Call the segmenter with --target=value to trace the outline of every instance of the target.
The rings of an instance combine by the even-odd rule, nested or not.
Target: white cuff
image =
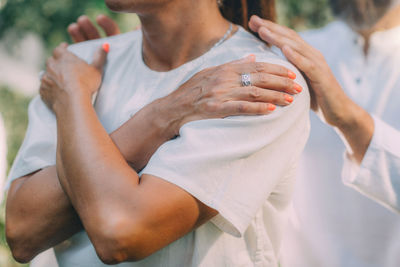
[[[400,211],[400,132],[399,132],[375,116],[372,116],[374,120],[375,128],[373,137],[360,166],[347,151],[345,152],[344,159],[344,163],[342,173],[342,179],[344,184],[351,187],[370,198],[387,207],[398,212]]]

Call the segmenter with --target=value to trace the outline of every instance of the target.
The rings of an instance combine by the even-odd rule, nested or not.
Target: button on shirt
[[[309,96],[305,81],[293,66],[272,53],[270,49],[252,35],[241,28],[230,39],[196,59],[168,72],[154,72],[144,64],[142,58],[142,36],[140,31],[107,38],[111,48],[108,59],[102,86],[97,97],[95,108],[102,124],[109,133],[116,129],[147,104],[170,93],[196,73],[205,68],[241,58],[251,53],[255,54],[258,60],[284,65],[296,72],[298,76],[297,82],[306,89],[300,94],[296,95],[294,103],[284,108],[280,107],[269,116],[239,116],[190,122],[181,127],[179,137],[163,144],[156,152],[142,172],[160,177],[179,186],[207,205],[217,210],[219,214],[210,221],[142,261],[131,263],[123,263],[118,266],[206,266],[276,266],[282,235],[287,218],[287,208],[290,201],[296,165],[309,133]],[[10,181],[44,167],[55,164],[56,140],[56,129],[55,118],[39,98],[35,98],[29,106],[29,125],[26,137],[11,171]],[[60,266],[103,266],[85,232],[80,232],[54,249]],[[89,62],[92,54],[106,40],[97,40],[71,46],[71,50]]]
[[[358,104],[374,116],[375,130],[372,140],[361,165],[354,163],[346,150],[345,145],[334,129],[326,125],[315,115],[311,115],[311,134],[300,164],[289,229],[285,234],[282,259],[282,267],[400,267],[400,216],[399,212],[400,190],[400,27],[385,31],[374,33],[371,37],[368,57],[364,56],[363,50],[364,40],[341,21],[336,21],[321,29],[306,32],[302,35],[306,41],[321,51],[347,94]]]

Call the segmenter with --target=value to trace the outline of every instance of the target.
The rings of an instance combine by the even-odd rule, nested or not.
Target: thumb
[[[108,43],[104,43],[95,53],[93,57],[93,60],[91,65],[98,69],[101,72],[103,72],[103,69],[105,64],[107,60],[107,55],[109,51],[110,47]]]

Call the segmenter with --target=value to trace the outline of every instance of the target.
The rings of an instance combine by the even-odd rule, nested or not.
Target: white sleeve
[[[368,197],[372,199],[394,211],[400,212],[400,132],[384,122],[375,116],[373,116],[375,127],[374,134],[368,149],[360,165],[355,162],[348,153],[346,153],[344,163],[342,175],[343,182],[347,185],[352,187]]]
[[[55,165],[56,161],[56,120],[54,115],[46,106],[39,96],[37,96],[30,103],[28,111],[29,122],[27,131],[22,145],[10,171],[5,189],[8,189],[12,181],[16,179],[38,170],[50,166]]]
[[[7,167],[7,162],[6,158],[7,152],[6,137],[6,133],[3,121],[1,114],[0,115],[0,203],[2,202],[3,198],[3,187],[5,180],[6,171]]]
[[[284,179],[293,168],[303,149],[309,134],[309,97],[307,87],[302,77],[300,83],[305,89],[302,93],[296,96],[292,104],[284,108],[278,107],[276,111],[269,115],[263,116],[239,116],[222,119],[213,119],[189,122],[181,128],[179,137],[164,144],[157,150],[141,174],[153,175],[168,181],[180,187],[208,206],[217,210],[219,214],[211,220],[219,229],[235,236],[241,236],[247,228],[256,214],[274,190],[276,185]]]
[[[36,96],[31,102],[29,106],[28,113],[29,124],[23,143],[19,151],[8,176],[8,177],[5,189],[7,191],[12,181],[16,179],[46,167],[55,165],[56,161],[57,129],[55,116],[52,112],[41,99],[40,96]],[[90,62],[94,52],[102,41],[101,39],[88,42],[84,42],[72,45],[68,47],[70,51],[85,61]]]

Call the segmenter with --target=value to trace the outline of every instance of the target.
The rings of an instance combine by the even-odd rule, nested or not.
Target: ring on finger
[[[251,83],[251,77],[249,73],[243,73],[241,76],[241,80],[242,86],[249,86],[253,85]]]

